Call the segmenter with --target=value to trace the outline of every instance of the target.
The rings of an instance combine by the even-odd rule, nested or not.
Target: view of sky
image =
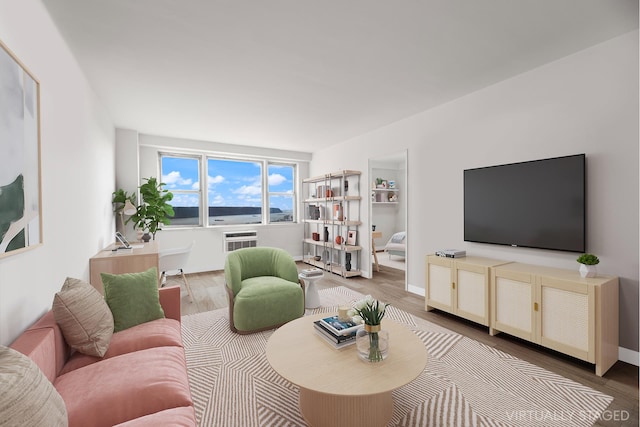
[[[262,183],[261,176],[262,163],[258,162],[226,160],[220,159],[208,159],[207,165],[208,206],[261,206]],[[194,158],[170,157],[164,156],[162,160],[162,181],[166,184],[165,188],[174,192],[173,206],[198,206],[198,194],[174,193],[178,190],[198,190],[200,185],[198,165],[198,160]],[[268,183],[270,192],[293,193],[294,184],[293,177],[293,167],[289,166],[269,165]],[[285,210],[292,210],[292,197],[272,196],[270,200],[270,207],[276,207]]]

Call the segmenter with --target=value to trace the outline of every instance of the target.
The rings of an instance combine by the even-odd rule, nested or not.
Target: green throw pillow
[[[114,321],[114,333],[143,323],[158,319],[164,318],[164,312],[159,302],[158,274],[155,266],[142,273],[130,273],[115,275],[101,272],[105,299],[113,315]]]

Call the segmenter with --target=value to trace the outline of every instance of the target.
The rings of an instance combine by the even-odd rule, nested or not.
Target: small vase
[[[151,240],[151,234],[147,232],[142,235],[142,238],[143,242],[147,243],[148,242]]]
[[[596,266],[594,265],[590,265],[580,264],[579,270],[581,277],[586,278],[596,277],[597,273]]]
[[[356,336],[356,345],[358,356],[362,361],[374,363],[383,361],[388,356],[389,342],[388,331],[381,329],[380,325],[369,325],[365,324],[364,327],[358,330]]]

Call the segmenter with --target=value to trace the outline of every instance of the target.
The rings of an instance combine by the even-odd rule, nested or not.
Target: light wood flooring
[[[519,358],[600,391],[615,398],[605,414],[608,419],[601,419],[596,422],[596,426],[637,426],[639,417],[638,404],[638,367],[619,361],[602,377],[596,376],[592,365],[504,334],[493,336],[488,335],[488,328],[436,310],[428,312],[424,310],[424,298],[404,291],[404,272],[385,266],[380,266],[380,272],[376,272],[371,280],[357,277],[346,279],[334,274],[325,273],[324,278],[316,282],[318,289],[343,286],[364,294],[370,294],[375,298],[387,302],[400,309],[478,341]],[[228,307],[223,271],[187,274],[194,296],[194,301],[190,303],[186,290],[182,284],[182,316]],[[168,279],[167,285],[181,284],[181,279],[177,275]],[[306,269],[308,265],[298,262],[298,270]]]

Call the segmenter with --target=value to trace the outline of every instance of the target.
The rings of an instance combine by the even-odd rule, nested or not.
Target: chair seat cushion
[[[275,276],[260,276],[242,280],[241,289],[236,295],[234,301],[234,324],[237,329],[243,331],[255,330],[282,324],[302,316],[304,312],[304,297],[302,287],[297,283],[291,282]]]

